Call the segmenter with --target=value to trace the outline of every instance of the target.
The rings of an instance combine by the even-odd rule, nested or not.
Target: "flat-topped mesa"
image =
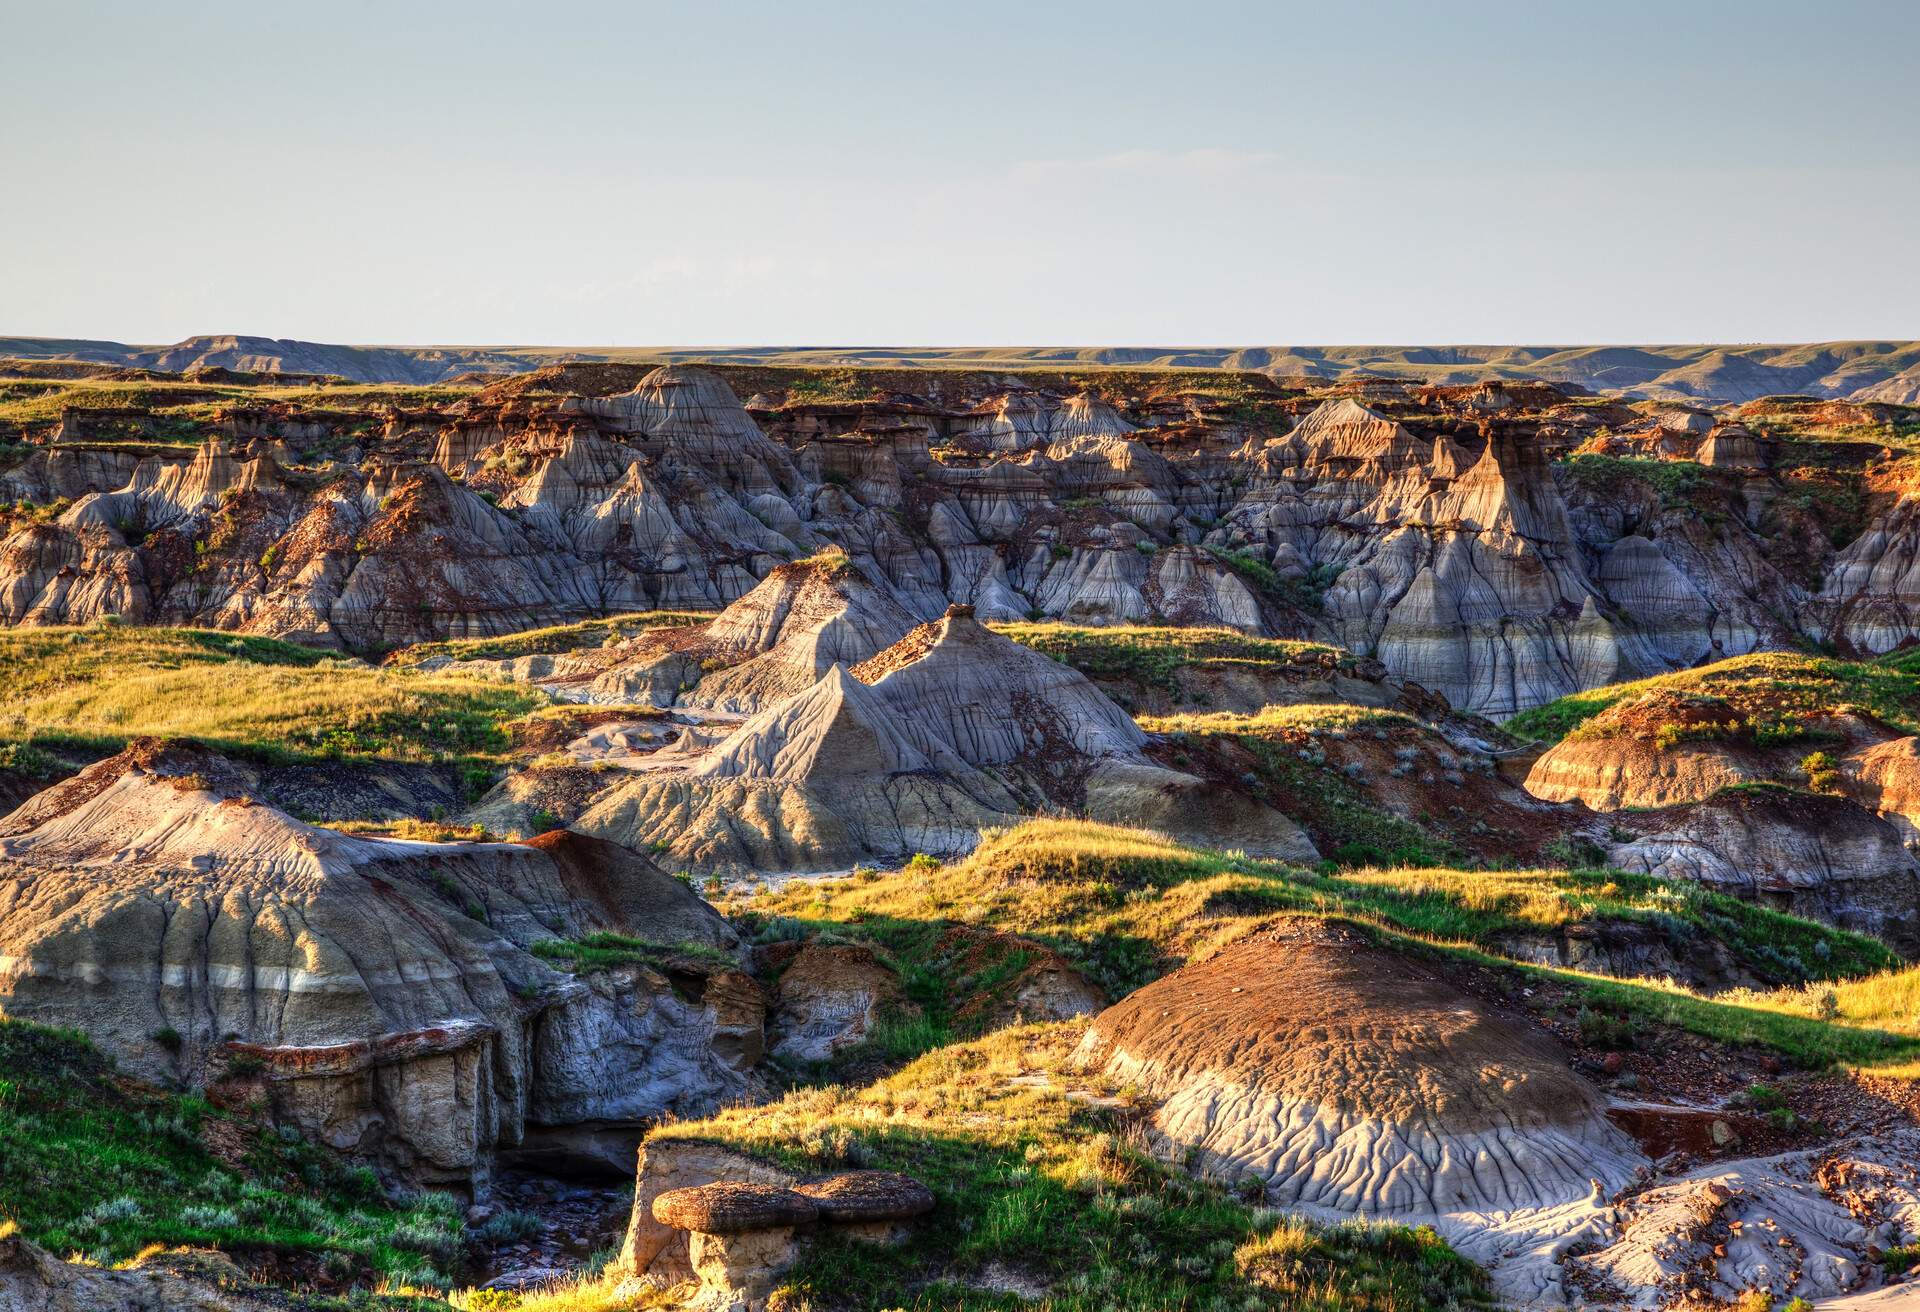
[[[0,997],[8,1016],[82,1028],[132,1074],[196,1086],[257,1077],[276,1117],[343,1151],[375,1158],[418,1180],[461,1184],[487,1174],[494,1151],[577,1125],[636,1125],[673,1109],[700,1110],[746,1091],[759,1043],[731,1038],[741,1024],[728,970],[705,967],[706,987],[690,1000],[661,974],[641,967],[578,980],[549,966],[532,947],[603,931],[733,953],[738,941],[722,919],[684,886],[635,853],[590,836],[555,831],[529,843],[434,843],[354,836],[306,824],[251,798],[248,770],[195,744],[146,739],[31,799],[0,822]]]
[[[1152,1128],[1211,1174],[1259,1182],[1269,1202],[1323,1218],[1362,1216],[1432,1223],[1454,1245],[1490,1267],[1503,1294],[1533,1297],[1558,1278],[1543,1267],[1551,1245],[1599,1221],[1610,1191],[1628,1181],[1643,1161],[1635,1146],[1606,1120],[1602,1095],[1573,1071],[1553,1038],[1527,1022],[1505,1017],[1413,957],[1380,946],[1362,929],[1302,919],[1253,936],[1143,988],[1096,1017],[1080,1047],[1080,1060],[1159,1099]],[[1522,1253],[1509,1269],[1500,1257],[1517,1247]]]

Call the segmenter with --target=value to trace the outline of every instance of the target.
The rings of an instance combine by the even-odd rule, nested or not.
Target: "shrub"
[[[1589,1006],[1583,1006],[1575,1019],[1582,1042],[1588,1046],[1608,1051],[1625,1051],[1633,1046],[1633,1024],[1629,1017],[1612,1015]]]
[[[1824,751],[1816,751],[1802,758],[1799,766],[1807,779],[1809,787],[1818,792],[1827,793],[1839,793],[1841,778],[1837,763],[1831,755]]]

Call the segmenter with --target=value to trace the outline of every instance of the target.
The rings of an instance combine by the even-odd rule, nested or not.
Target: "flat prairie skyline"
[[[0,213],[0,333],[165,342],[204,332],[365,343],[728,344],[1057,344],[1776,342],[1920,336],[1920,117],[1906,93],[1920,81],[1920,6],[1864,0],[1825,5],[1289,4],[966,6],[336,4],[291,10],[234,4],[0,3],[0,161],[12,194]]]

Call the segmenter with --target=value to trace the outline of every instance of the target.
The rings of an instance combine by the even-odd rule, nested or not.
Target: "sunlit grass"
[[[274,759],[380,758],[422,760],[501,756],[508,747],[505,723],[546,703],[532,690],[481,680],[373,669],[358,662],[273,640],[200,630],[101,625],[80,628],[24,628],[0,632],[0,682],[9,692],[0,709],[0,742],[76,743],[110,750],[143,735],[195,737],[218,748]]]
[[[1615,706],[1650,693],[1671,692],[1720,698],[1735,719],[1830,715],[1854,706],[1907,733],[1920,732],[1920,678],[1900,656],[1880,661],[1854,661],[1784,652],[1761,652],[1694,668],[1571,694],[1511,718],[1503,727],[1518,736],[1546,742],[1558,741],[1590,719]]]

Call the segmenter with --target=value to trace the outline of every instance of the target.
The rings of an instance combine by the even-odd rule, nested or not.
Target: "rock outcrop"
[[[283,1291],[258,1286],[221,1254],[200,1250],[150,1253],[119,1269],[61,1260],[14,1232],[11,1223],[0,1224],[0,1306],[19,1312],[279,1312],[289,1306]]]
[[[1610,848],[1606,864],[1669,879],[1688,879],[1729,894],[1877,937],[1909,955],[1920,954],[1920,866],[1892,824],[1846,799],[1775,788],[1723,790],[1704,801],[1621,817],[1635,836]]]
[[[597,796],[573,821],[575,827],[622,842],[660,842],[689,867],[708,871],[843,869],[859,861],[925,852],[948,856],[971,849],[983,828],[1048,806],[1181,832],[1232,825],[1242,846],[1276,856],[1312,860],[1312,846],[1290,820],[1250,799],[1154,764],[1144,754],[1146,735],[1080,673],[990,631],[963,606],[850,669],[835,664],[812,686],[762,709],[716,742],[697,739],[659,754]],[[528,785],[516,782],[496,805],[530,806]]]
[[[745,975],[709,964],[675,978],[645,966],[575,978],[531,951],[536,945],[606,931],[723,954],[737,950],[733,931],[682,884],[631,852],[587,835],[554,832],[526,844],[413,842],[352,836],[304,824],[248,796],[240,772],[197,746],[144,741],[33,798],[0,822],[0,999],[10,1016],[82,1028],[135,1075],[196,1085],[254,1081],[276,1116],[317,1140],[424,1180],[462,1184],[486,1177],[493,1154],[578,1125],[637,1127],[666,1112],[703,1110],[750,1088],[764,1003]]]
[[[1310,406],[1274,388],[1255,421],[1191,397],[1047,391],[968,374],[964,387],[831,408],[768,400],[750,413],[715,373],[679,366],[650,370],[622,392],[551,396],[491,391],[429,411],[385,413],[374,431],[355,415],[237,409],[193,458],[94,451],[78,439],[0,475],[0,489],[29,500],[74,499],[66,513],[21,525],[0,543],[0,622],[83,623],[111,613],[139,622],[193,623],[369,649],[446,636],[478,636],[628,610],[722,607],[752,592],[781,567],[833,544],[914,621],[966,603],[984,619],[1201,624],[1334,641],[1472,712],[1504,716],[1570,691],[1792,640],[1806,598],[1801,568],[1785,574],[1755,524],[1800,534],[1753,435],[1724,423],[1710,437],[1699,503],[1674,503],[1645,479],[1596,480],[1553,462],[1601,419],[1549,389],[1421,390],[1385,383]],[[1879,547],[1857,546],[1828,583],[1834,623],[1875,648],[1900,640],[1906,603]],[[787,686],[808,653],[716,680],[703,698],[746,712]],[[686,665],[627,666],[620,686],[653,694],[693,684]],[[886,606],[849,612],[840,631],[869,646],[901,618]],[[813,659],[856,663],[828,634]],[[1905,531],[1895,517],[1868,535],[1891,544]],[[777,621],[780,588],[755,606]]]

